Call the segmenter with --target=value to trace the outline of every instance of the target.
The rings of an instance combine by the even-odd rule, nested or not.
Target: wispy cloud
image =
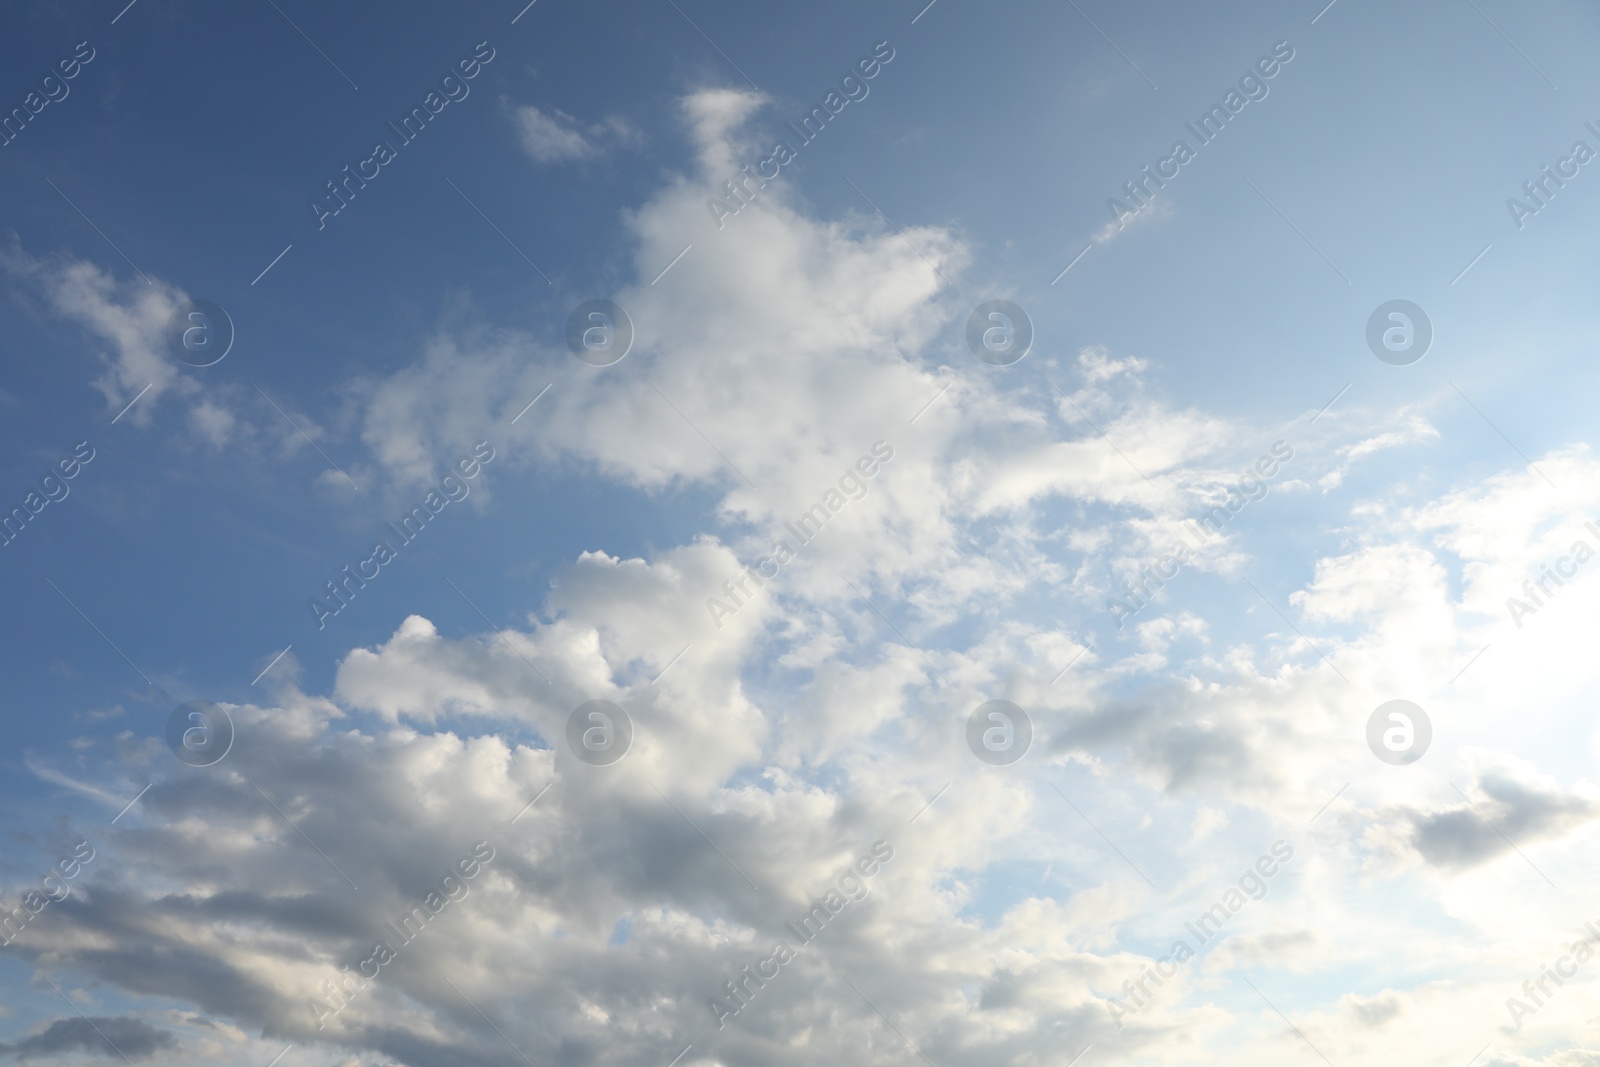
[[[598,157],[615,148],[634,146],[642,140],[639,131],[624,119],[614,116],[588,125],[558,109],[542,110],[534,105],[525,105],[514,109],[513,116],[521,148],[537,163],[550,165],[574,162]]]

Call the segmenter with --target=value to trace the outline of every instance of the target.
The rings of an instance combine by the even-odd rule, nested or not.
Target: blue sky
[[[1600,153],[1595,13],[1573,2],[1527,11],[1502,3],[1166,6],[825,3],[788,12],[722,4],[317,7],[126,3],[20,3],[0,44],[0,114],[55,94],[0,153],[7,196],[0,273],[9,357],[0,397],[0,508],[17,507],[84,440],[94,456],[1,552],[9,742],[0,755],[0,913],[83,839],[98,855],[0,956],[0,1056],[50,1064],[132,1060],[297,1064],[594,1063],[810,1062],[819,1056],[936,1063],[1229,1062],[1585,1064],[1600,1054],[1579,988],[1536,1000],[1519,988],[1582,932],[1599,804],[1587,639],[1599,589],[1584,558],[1520,620],[1508,604],[1598,522],[1593,302],[1600,163],[1586,162],[1520,226],[1506,202],[1583,143]],[[317,989],[480,838],[498,855],[441,927],[321,1028]],[[722,1028],[706,1005],[791,917],[879,838],[897,849],[869,894]],[[1278,839],[1296,858],[1148,1005],[1126,989]],[[307,605],[483,441],[495,457],[333,618]],[[1282,61],[1254,98],[1131,218],[1108,206],[1268,55]],[[1281,441],[1294,455],[1128,619],[1112,605]],[[567,742],[567,716],[592,698],[624,706],[637,731],[625,763],[595,767]],[[567,348],[568,315],[597,298],[626,308],[637,336],[622,362],[592,367]],[[1021,761],[992,767],[965,746],[967,715],[992,698],[1023,706],[1035,737]],[[212,701],[239,731],[220,763],[185,767],[163,740],[176,705]],[[992,367],[966,347],[967,315],[996,298],[1020,305],[1036,332],[1025,359]],[[236,337],[220,363],[193,368],[173,356],[163,330],[190,300],[224,307]],[[1367,744],[1368,715],[1395,697],[1426,708],[1434,737],[1417,763],[1390,767]],[[1367,347],[1368,316],[1396,298],[1421,306],[1434,332],[1424,359],[1395,367]],[[782,138],[796,159],[721,227],[706,202]],[[725,590],[819,501],[829,523],[759,588]],[[789,130],[873,52],[892,55],[808,145]],[[321,224],[309,203],[383,139],[395,157]],[[881,441],[894,455],[839,509],[825,495]],[[388,128],[436,91],[451,94],[412,143]]]

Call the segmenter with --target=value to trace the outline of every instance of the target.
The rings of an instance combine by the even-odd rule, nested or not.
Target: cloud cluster
[[[1308,409],[1260,426],[1170,402],[1150,361],[1097,348],[1049,353],[1042,382],[980,374],[943,335],[965,313],[945,283],[973,258],[955,229],[814,217],[778,182],[725,232],[708,229],[703,200],[748,143],[760,96],[714,89],[684,101],[696,162],[630,214],[634,281],[613,296],[636,322],[635,358],[595,369],[511,329],[435,333],[407,367],[350,386],[371,467],[393,488],[427,486],[491,424],[507,428],[498,477],[532,465],[578,468],[643,496],[692,485],[712,497],[698,536],[633,557],[599,544],[569,560],[519,624],[494,633],[446,633],[419,608],[383,642],[346,652],[326,698],[281,682],[270,705],[230,707],[240,738],[226,761],[206,769],[176,766],[157,739],[127,736],[97,759],[151,788],[79,892],[5,951],[123,997],[173,999],[268,1042],[416,1066],[543,1061],[572,1064],[724,1063],[1057,1063],[1081,1051],[1161,1062],[1283,1062],[1283,1024],[1232,981],[1244,971],[1316,976],[1323,992],[1405,936],[1417,970],[1350,995],[1309,992],[1296,1024],[1337,1062],[1414,1062],[1460,1013],[1495,1012],[1496,981],[1558,917],[1516,915],[1524,851],[1556,882],[1582,883],[1600,797],[1589,783],[1510,758],[1488,730],[1510,677],[1490,656],[1472,667],[1483,699],[1446,683],[1484,642],[1493,596],[1518,559],[1543,559],[1563,515],[1521,474],[1423,497],[1338,495],[1354,463],[1432,440],[1424,412],[1352,412],[1314,422]],[[1251,518],[1291,499],[1318,502],[1316,556],[1300,578],[1250,591],[1264,551],[1237,523],[1197,553],[1191,566],[1239,593],[1233,617],[1203,617],[1159,598],[1121,637],[1104,620],[1103,597],[1278,439],[1294,443],[1295,466]],[[158,374],[166,391],[195,394],[152,347],[174,292],[142,294],[85,265],[30,264],[17,268],[117,351],[104,370],[108,401]],[[1153,1003],[1117,1030],[1108,1002],[1168,950],[1159,939],[1225,893],[1263,840],[1293,839],[1296,863]],[[720,1032],[705,1006],[874,840],[895,843],[871,890]],[[783,579],[714,626],[704,602],[878,439],[895,443],[870,492],[833,517]],[[490,842],[496,859],[363,994],[323,1017],[306,1008],[433,886],[467,841]],[[1370,708],[1398,692],[1429,700],[1440,724],[1438,751],[1406,777],[1371,759],[1359,732]],[[972,707],[1003,696],[1034,715],[1036,752],[1011,769],[978,764],[961,740]],[[621,704],[636,726],[622,762],[596,768],[565,747],[567,715],[596,698]],[[518,113],[524,147],[541,163],[586,159],[605,136],[531,107]],[[200,1062],[200,1045],[135,1020],[117,1033],[172,1062]],[[10,1047],[13,1052],[94,1051],[68,1019]],[[1564,484],[1600,485],[1582,448],[1539,459]],[[1593,666],[1551,658],[1551,693],[1582,687]],[[1416,892],[1440,901],[1445,916],[1410,922]],[[1577,647],[1582,631],[1541,615],[1551,640]],[[509,418],[551,381],[536,424]],[[1593,606],[1575,587],[1561,611]],[[692,257],[650,282],[689,243]]]

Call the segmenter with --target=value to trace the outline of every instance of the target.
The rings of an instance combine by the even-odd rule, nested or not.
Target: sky
[[[1188,5],[876,0],[769,9],[704,0],[365,5],[19,0],[0,35],[0,317],[0,588],[4,588],[0,841],[0,1064],[270,1067],[746,1067],[750,1064],[1600,1066],[1600,792],[1591,641],[1600,597],[1600,461],[1594,456],[1596,227],[1600,225],[1600,19],[1590,5],[1479,0]]]

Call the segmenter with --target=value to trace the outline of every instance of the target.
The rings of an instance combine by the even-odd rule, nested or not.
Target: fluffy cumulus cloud
[[[747,152],[760,96],[718,89],[683,102],[698,163],[630,212],[634,280],[613,295],[637,327],[633,354],[613,367],[590,367],[511,329],[435,333],[399,371],[352,385],[372,470],[394,486],[424,485],[490,424],[508,441],[502,479],[528,466],[577,468],[644,495],[692,485],[712,500],[696,537],[634,557],[595,546],[574,556],[518,624],[490,633],[450,633],[420,612],[378,643],[345,651],[326,697],[282,685],[267,704],[230,707],[240,740],[221,764],[191,769],[133,731],[100,757],[149,791],[72,894],[3,951],[33,967],[74,976],[72,996],[138,1005],[133,1023],[94,1014],[142,1051],[174,1062],[263,1061],[290,1042],[329,1063],[627,1065],[926,1061],[943,1066],[1093,1062],[1276,1064],[1321,1053],[1335,1063],[1458,1062],[1585,1064],[1585,988],[1559,991],[1520,1029],[1504,1003],[1579,934],[1600,796],[1581,775],[1539,766],[1499,730],[1514,675],[1488,646],[1542,626],[1543,700],[1560,704],[1594,680],[1578,622],[1594,594],[1578,577],[1521,628],[1495,614],[1541,563],[1571,554],[1587,501],[1539,499],[1530,473],[1436,492],[1345,490],[1347,472],[1379,450],[1429,447],[1427,412],[1288,412],[1256,425],[1172,402],[1152,361],[1096,348],[1039,352],[1040,376],[983,374],[947,336],[965,311],[947,284],[972,258],[959,231],[928,223],[896,233],[867,215],[820,219],[777,181],[720,229],[704,205]],[[107,380],[122,388],[160,311],[85,273],[57,303],[126,342]],[[1435,741],[1423,764],[1394,768],[1366,749],[1366,715],[1396,694],[1427,703]],[[1011,767],[982,762],[967,745],[969,714],[997,697],[1028,709],[1033,749]],[[620,705],[633,729],[625,758],[599,766],[570,741],[574,708],[593,699]],[[582,159],[594,137],[563,116],[525,109],[520,133],[536,160]],[[1304,569],[1285,573],[1249,524],[1272,509],[1307,545]],[[98,1050],[70,1019],[22,1040],[33,1053]],[[1583,448],[1539,459],[1562,485],[1600,485]],[[221,407],[198,406],[200,433],[238,433]],[[508,421],[548,383],[538,420]],[[1139,589],[1130,618],[1107,609]]]

